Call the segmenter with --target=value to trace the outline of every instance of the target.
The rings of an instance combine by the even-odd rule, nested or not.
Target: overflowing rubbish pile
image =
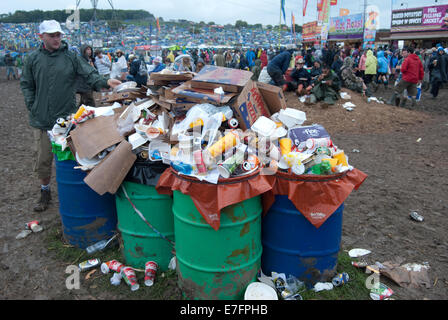
[[[80,169],[90,171],[85,181],[89,186],[100,194],[107,192],[115,193],[125,175],[136,159],[163,162],[181,174],[188,175],[216,184],[220,178],[231,178],[246,175],[258,169],[266,169],[265,174],[272,174],[279,170],[288,171],[297,175],[306,174],[326,175],[343,172],[351,169],[344,151],[335,146],[328,132],[319,124],[303,125],[307,115],[301,111],[286,107],[286,101],[280,88],[266,84],[250,81],[252,72],[211,66],[206,66],[197,74],[164,70],[159,73],[152,73],[147,87],[138,88],[136,82],[125,82],[104,98],[103,102],[111,106],[95,108],[82,105],[77,112],[66,119],[58,119],[50,134],[52,141],[64,151],[68,147],[73,153]]]

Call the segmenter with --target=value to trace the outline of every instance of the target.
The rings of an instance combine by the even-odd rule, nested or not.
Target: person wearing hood
[[[268,56],[266,52],[266,50],[263,50],[260,55],[261,65],[261,69],[262,69],[268,65]]]
[[[370,92],[367,90],[367,86],[364,83],[363,78],[356,76],[355,72],[353,69],[353,59],[350,57],[346,57],[341,68],[341,78],[342,86],[354,91],[361,93],[364,97],[364,95],[371,96]]]
[[[137,83],[137,87],[141,87],[142,85],[146,86],[147,85],[148,77],[148,73],[145,61],[144,61],[143,57],[138,58],[138,57],[134,55],[130,55],[129,58],[129,73],[133,78],[133,80]]]
[[[377,55],[378,69],[377,83],[378,85],[382,83],[384,84],[384,88],[387,89],[388,83],[388,72],[389,64],[387,59],[385,56],[384,51],[378,51]]]
[[[196,68],[195,72],[198,73],[200,72],[205,65],[206,64],[204,60],[202,58],[198,58],[197,65],[196,63]]]
[[[78,106],[83,105],[83,104],[87,106],[95,107],[95,101],[93,95],[93,91],[92,89],[81,76],[77,76],[77,88],[76,92],[80,94],[80,100]],[[95,68],[94,62],[93,51],[91,46],[85,44],[81,46],[80,51],[82,59],[91,66]]]
[[[365,82],[365,78],[366,60],[367,56],[366,55],[366,51],[362,51],[361,55],[359,59],[358,68],[358,75],[364,79]]]
[[[215,65],[219,67],[225,67],[225,59],[223,54],[223,50],[221,49],[220,48],[216,54],[215,54],[213,58],[214,62]]]
[[[341,68],[343,64],[343,61],[341,59],[339,54],[335,54],[337,55],[334,55],[334,60],[331,65],[331,69],[340,77],[341,72]]]
[[[276,56],[268,63],[267,70],[268,73],[271,78],[276,86],[281,86],[284,92],[289,88],[284,77],[285,74],[289,67],[294,49],[294,45],[288,44],[286,50]]]
[[[416,102],[413,97],[417,95],[417,85],[422,82],[424,75],[424,71],[422,62],[416,54],[414,54],[414,49],[411,47],[403,49],[403,53],[404,58],[403,62],[401,66],[401,79],[395,87],[394,92],[391,98],[388,102],[390,104],[398,104],[402,107],[404,107],[406,102],[407,97],[401,96],[406,89],[408,94],[408,95],[412,97],[412,106],[414,106]]]
[[[262,69],[261,67],[261,63],[262,64],[260,59],[256,59],[254,63],[254,65],[251,69],[252,74],[253,72],[253,77],[252,75],[251,80],[256,81],[258,81],[258,79]]]
[[[162,57],[158,56],[154,58],[153,61],[154,68],[150,71],[147,73],[150,74],[153,72],[159,72],[166,68],[166,66],[163,62],[162,64]]]
[[[334,71],[327,65],[322,66],[322,74],[315,80],[313,88],[311,90],[311,96],[305,101],[312,104],[318,101],[323,101],[322,107],[326,107],[329,105],[333,105],[339,98],[340,84],[340,80]]]
[[[433,99],[437,98],[440,88],[442,84],[446,78],[447,67],[445,61],[444,56],[446,56],[442,47],[437,50],[437,55],[431,58],[429,66],[431,83],[431,88],[430,92]]]
[[[372,84],[374,87],[375,92],[377,88],[377,87],[375,83],[374,84],[373,79],[377,73],[377,59],[373,54],[372,50],[368,49],[366,56],[365,65],[365,74],[364,81],[366,85]]]
[[[310,72],[311,79],[312,83],[322,74],[321,62],[319,60],[315,60],[314,63],[314,64]]]
[[[29,112],[29,124],[33,128],[33,132],[36,155],[34,166],[34,170],[40,183],[40,197],[33,210],[39,212],[45,211],[49,206],[51,199],[50,185],[53,159],[52,147],[47,132],[52,129],[58,118],[64,118],[77,111],[76,98],[76,76],[81,76],[91,88],[97,91],[103,88],[113,88],[120,84],[120,81],[113,79],[107,79],[102,76],[80,56],[69,50],[67,43],[62,40],[63,32],[58,22],[54,20],[45,20],[39,26],[39,37],[42,41],[40,47],[27,55],[24,64],[23,73],[19,83],[24,97],[26,107]]]

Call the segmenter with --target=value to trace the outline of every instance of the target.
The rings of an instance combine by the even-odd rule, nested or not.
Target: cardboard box
[[[113,116],[100,116],[86,121],[78,125],[75,129],[70,132],[71,139],[78,155],[81,158],[86,158],[90,159],[94,157],[99,153],[113,145],[121,142],[125,138],[119,134],[117,127],[117,114]]]
[[[101,161],[84,179],[84,182],[92,189],[100,195],[102,195],[108,192],[114,195],[118,189],[137,158],[137,157],[132,151],[132,145],[124,139],[120,144]]]
[[[264,116],[269,118],[271,115],[261,94],[255,82],[251,80],[249,81],[240,94],[231,102],[231,106],[234,112],[234,117],[239,121],[239,125],[241,129],[245,130],[249,129],[252,125],[260,116]]]
[[[176,73],[170,74],[164,74],[160,72],[151,72],[150,75],[149,79],[154,81],[154,83],[157,83],[157,81],[165,81],[169,82],[174,81],[181,82],[188,81],[194,78],[192,73],[184,73],[174,74]]]
[[[217,88],[222,87],[225,92],[232,92],[236,93],[241,92],[251,78],[253,74],[252,72],[248,71],[230,68],[220,67],[215,66],[211,65],[206,65],[191,81],[191,88],[213,89]]]
[[[257,82],[256,84],[265,101],[268,108],[271,114],[271,115],[278,112],[282,109],[286,109],[287,105],[286,104],[286,100],[282,88],[261,82]]]
[[[144,93],[143,90],[137,90],[135,91],[124,92],[118,93],[113,93],[102,98],[101,101],[102,103],[106,103],[121,102],[127,100],[135,100],[138,98],[145,98],[146,96],[146,90]]]
[[[229,102],[237,93],[226,93],[222,95],[214,93],[213,89],[207,89],[191,88],[191,81],[188,81],[173,89],[172,92],[178,97],[185,97],[190,102],[204,103],[219,104],[225,104]]]

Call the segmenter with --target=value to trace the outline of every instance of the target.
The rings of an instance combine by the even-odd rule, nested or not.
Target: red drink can
[[[198,172],[198,174],[205,174],[207,173],[207,169],[205,164],[203,160],[202,152],[201,150],[197,150],[193,152],[193,155],[194,159]]]
[[[116,260],[112,260],[101,264],[101,271],[105,274],[109,273],[110,270],[114,271],[118,273],[119,273],[124,266],[124,265]]]
[[[123,267],[120,272],[123,278],[127,284],[131,287],[131,291],[135,291],[139,289],[139,284],[138,284],[136,275],[134,269],[130,267]]]
[[[155,277],[158,267],[157,263],[153,261],[150,261],[145,264],[145,285],[148,286],[153,286]]]

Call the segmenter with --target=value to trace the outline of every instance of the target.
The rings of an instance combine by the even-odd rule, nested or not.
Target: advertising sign
[[[332,17],[330,22],[329,33],[330,35],[353,34],[362,34],[363,30],[363,14],[361,13],[359,14],[351,15],[336,17]]]
[[[408,9],[392,10],[391,25],[391,32],[401,32],[424,31],[448,31],[448,5],[442,5],[438,6],[432,6]]]

